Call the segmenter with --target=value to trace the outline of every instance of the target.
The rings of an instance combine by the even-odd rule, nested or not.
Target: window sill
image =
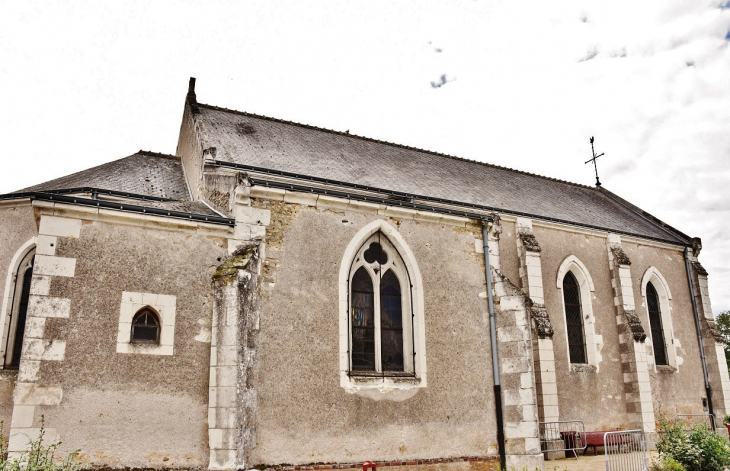
[[[597,371],[597,367],[589,364],[583,364],[571,363],[570,366],[570,371],[572,372],[583,373],[596,373]]]
[[[173,355],[173,345],[162,345],[152,344],[132,343],[118,342],[116,349],[117,353],[130,354],[164,355]]]
[[[415,378],[415,374],[408,372],[388,371],[384,372],[368,371],[351,371],[347,374],[352,377],[358,377],[395,378],[401,378],[406,377]]]
[[[667,374],[671,374],[675,373],[679,370],[678,369],[670,365],[656,365],[656,371],[660,373]]]
[[[426,381],[425,374],[417,376],[413,373],[397,372],[348,371],[341,371],[341,386],[350,392],[355,392],[360,391],[364,393],[369,390],[371,394],[390,396],[397,391],[404,393],[408,390],[413,391],[407,395],[412,395],[420,388],[426,387]]]

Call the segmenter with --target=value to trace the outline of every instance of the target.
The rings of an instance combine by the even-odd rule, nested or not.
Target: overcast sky
[[[588,185],[595,184],[588,137],[595,136],[601,182],[607,188],[691,236],[700,236],[705,244],[700,259],[709,272],[714,313],[730,309],[730,243],[727,233],[730,199],[730,0],[633,1],[368,1],[44,2],[0,0],[0,137],[3,143],[0,193],[6,193],[145,150],[174,154],[189,76],[196,76],[198,101],[456,155]]]

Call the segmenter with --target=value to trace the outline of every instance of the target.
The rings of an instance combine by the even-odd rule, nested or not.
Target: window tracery
[[[370,237],[362,246],[355,256],[350,272],[350,373],[355,374],[362,372],[379,373],[385,375],[392,373],[413,373],[413,350],[411,297],[409,277],[399,253],[383,234],[379,232]]]

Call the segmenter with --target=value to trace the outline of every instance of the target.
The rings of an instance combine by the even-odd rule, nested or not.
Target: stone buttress
[[[252,208],[248,196],[250,188],[244,178],[243,183],[235,189],[235,219],[234,239],[229,240],[229,250],[231,254],[217,270],[213,277],[213,286],[215,297],[211,343],[208,422],[210,455],[209,469],[243,469],[249,465],[248,458],[255,442],[257,403],[256,382],[256,341],[259,329],[259,316],[257,302],[260,268],[260,261],[263,257],[265,226],[269,224],[270,211]]]
[[[501,227],[498,222],[491,226],[489,233],[489,250],[494,294],[500,374],[502,389],[505,444],[507,469],[535,469],[543,469],[544,459],[541,451],[538,426],[538,416],[535,393],[535,381],[532,357],[532,342],[529,299],[524,293],[501,274],[501,268],[498,243]]]
[[[619,336],[620,350],[624,387],[624,394],[630,428],[639,428],[648,433],[652,433],[656,431],[655,419],[645,341],[647,336],[635,311],[635,304],[633,292],[631,272],[631,262],[623,250],[620,236],[615,234],[609,234],[607,241],[607,251],[612,277],[612,286],[614,293],[614,302],[616,309],[616,319]]]
[[[517,218],[517,235],[516,239],[517,249],[520,265],[520,283],[522,289],[532,302],[529,307],[530,315],[532,322],[532,340],[533,356],[535,364],[535,377],[538,413],[539,420],[543,422],[559,421],[559,413],[553,339],[554,331],[544,301],[541,259],[541,249],[538,242],[533,233],[531,219]]]

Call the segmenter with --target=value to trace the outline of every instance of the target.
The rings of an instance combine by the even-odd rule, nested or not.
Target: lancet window
[[[399,253],[383,233],[378,232],[369,238],[357,252],[350,271],[350,374],[365,374],[394,375],[414,372],[413,361],[414,354],[413,343],[413,316],[411,306],[411,285],[407,270]]]

